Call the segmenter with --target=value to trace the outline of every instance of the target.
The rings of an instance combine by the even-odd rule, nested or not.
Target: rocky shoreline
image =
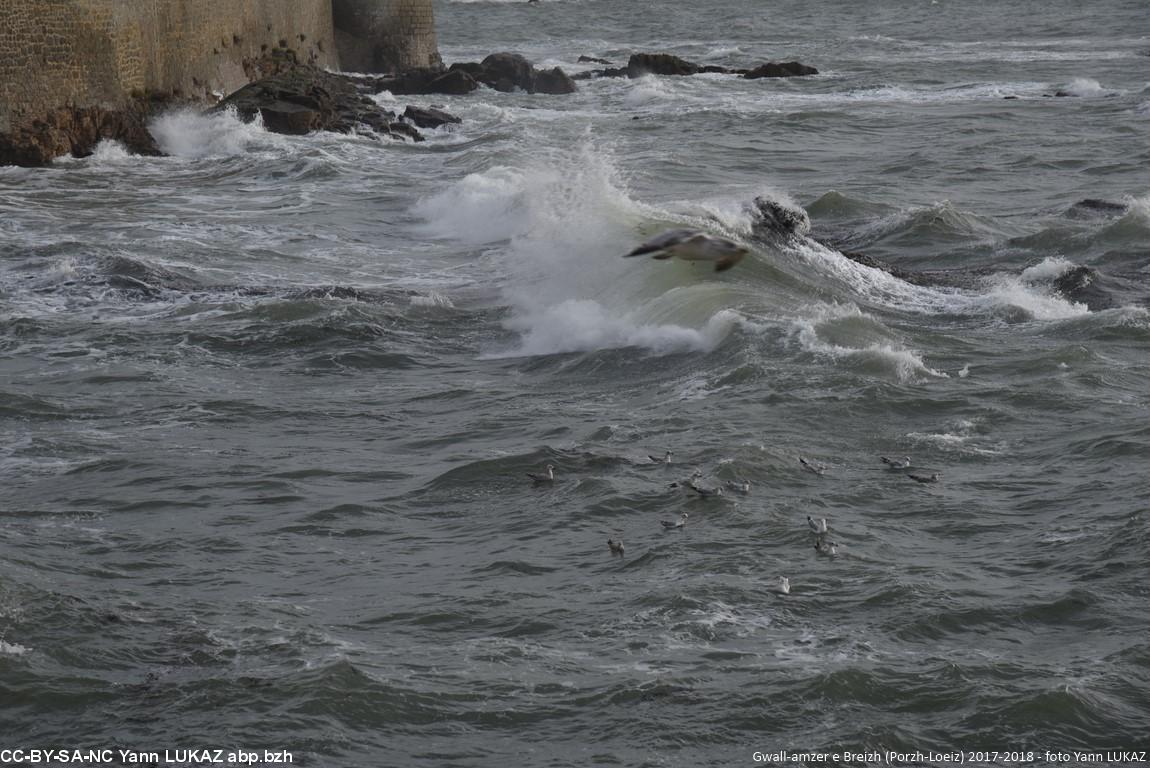
[[[577,91],[576,81],[601,77],[684,76],[707,73],[729,74],[747,79],[817,75],[816,69],[797,62],[767,63],[746,70],[702,65],[665,53],[633,53],[625,67],[593,70],[570,76],[562,68],[538,69],[519,53],[495,52],[479,62],[457,62],[448,67],[417,68],[390,75],[349,75],[330,71],[299,60],[292,50],[283,48],[244,65],[253,81],[206,109],[213,111],[232,109],[247,122],[260,118],[268,131],[299,136],[318,131],[353,133],[417,142],[425,139],[420,131],[460,122],[459,118],[434,107],[409,105],[401,115],[380,106],[370,97],[386,90],[396,95],[465,95],[485,86],[501,92],[521,91],[530,94],[561,95]],[[102,139],[119,141],[132,153],[156,157],[163,154],[148,130],[148,121],[163,110],[199,105],[203,103],[164,95],[135,95],[121,108],[62,108],[0,137],[0,165],[43,166],[60,156],[88,157]],[[583,56],[580,61],[609,64],[607,60]]]

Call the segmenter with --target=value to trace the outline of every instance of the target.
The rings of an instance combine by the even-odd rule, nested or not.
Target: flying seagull
[[[668,230],[643,243],[624,256],[627,257],[649,255],[658,260],[677,258],[688,261],[704,261],[715,262],[715,272],[722,272],[734,266],[750,252],[748,248],[726,238],[711,235],[696,229],[684,229]]]

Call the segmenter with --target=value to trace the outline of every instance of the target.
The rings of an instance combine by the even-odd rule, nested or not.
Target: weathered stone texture
[[[294,49],[302,59],[336,67],[330,0],[50,0],[3,0],[0,4],[0,132],[6,132],[25,117],[34,117],[58,106],[113,106],[144,92],[196,98],[233,90],[248,82],[243,64],[280,45]]]
[[[410,69],[442,68],[442,61],[438,52],[432,0],[331,0],[341,65],[347,71],[378,73],[393,73]]]
[[[436,46],[432,0],[0,0],[0,138],[8,148],[0,162],[23,162],[66,147],[73,129],[72,152],[88,151],[91,136],[119,137],[147,115],[137,108],[141,100],[212,101],[270,73],[259,70],[271,53],[290,53],[293,60],[326,68],[393,70],[414,67],[443,69]],[[105,115],[124,110],[127,121]],[[341,25],[340,42],[336,40],[336,24]]]

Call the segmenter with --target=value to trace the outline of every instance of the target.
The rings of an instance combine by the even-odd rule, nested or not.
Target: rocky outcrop
[[[629,78],[637,78],[647,74],[651,74],[671,76],[688,76],[696,74],[701,70],[699,65],[669,54],[657,53],[639,53],[631,56],[625,69]]]
[[[420,94],[466,94],[484,85],[502,92],[523,91],[528,93],[563,94],[574,92],[576,88],[574,81],[560,68],[537,70],[525,57],[512,53],[496,53],[488,56],[481,62],[456,62],[445,72],[432,69],[412,69],[390,77],[376,78],[369,80],[377,91],[387,90],[397,95]]]
[[[451,70],[466,72],[478,82],[501,92],[508,92],[519,90],[529,93],[564,94],[576,91],[575,82],[559,67],[549,70],[538,70],[525,58],[518,54],[506,52],[490,54],[480,63],[456,63],[451,66]]]
[[[648,75],[675,76],[689,76],[699,74],[721,74],[738,75],[748,79],[757,79],[767,77],[789,77],[813,75],[818,74],[818,69],[796,62],[775,63],[771,61],[751,69],[739,68],[730,68],[714,65],[701,65],[670,54],[662,53],[636,53],[631,56],[626,67],[593,70],[577,74],[574,79],[591,79],[599,77],[625,77],[636,78]],[[580,61],[594,61],[588,57],[580,57]]]
[[[752,69],[743,74],[743,78],[750,79],[788,77],[818,75],[818,69],[800,63],[796,61],[780,63],[768,62]]]
[[[321,130],[348,133],[362,127],[370,128],[378,134],[420,141],[424,138],[411,123],[399,120],[395,114],[378,106],[373,100],[362,94],[354,79],[307,65],[301,64],[250,84],[230,95],[216,106],[215,110],[234,109],[242,119],[250,121],[259,116],[268,131],[292,135],[302,135]]]
[[[136,154],[155,156],[162,154],[146,127],[147,110],[144,104],[133,104],[120,109],[106,109],[102,107],[66,108],[57,109],[19,129],[0,135],[0,164],[33,167],[47,165],[55,158],[67,155],[82,157],[90,155],[101,140],[107,139],[119,141]]]

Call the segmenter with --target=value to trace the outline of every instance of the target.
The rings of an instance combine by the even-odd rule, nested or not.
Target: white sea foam
[[[0,655],[20,656],[28,653],[31,649],[22,645],[10,643],[0,640]]]
[[[572,299],[553,306],[546,305],[518,314],[507,322],[508,327],[522,334],[521,346],[512,352],[500,355],[528,356],[635,346],[645,348],[657,354],[691,351],[707,351],[716,347],[738,322],[737,313],[723,310],[713,315],[701,329],[670,323],[646,323],[634,313],[619,313],[591,299]]]
[[[555,152],[541,162],[521,168],[501,166],[467,176],[448,189],[420,202],[414,211],[426,219],[426,233],[489,248],[486,257],[502,276],[502,293],[512,312],[505,326],[519,336],[519,344],[510,349],[488,350],[492,356],[540,355],[636,346],[657,354],[714,349],[741,320],[719,288],[697,283],[679,289],[666,265],[658,265],[655,274],[666,282],[650,281],[650,266],[619,258],[642,234],[636,226],[645,219],[677,220],[674,214],[632,201],[607,149],[587,141],[578,148]]]
[[[290,146],[290,142],[284,137],[269,133],[264,130],[259,119],[251,123],[244,123],[233,111],[205,114],[190,110],[182,110],[167,113],[151,121],[149,128],[161,149],[167,154],[175,157],[195,159],[209,157],[241,155],[253,150],[281,148]]]
[[[487,244],[507,240],[528,225],[530,198],[534,188],[543,188],[559,179],[543,170],[533,176],[520,169],[503,166],[496,166],[484,172],[470,174],[445,190],[418,202],[412,211],[427,221],[424,230],[428,235],[453,239],[473,245]]]
[[[813,307],[813,316],[794,320],[793,325],[796,339],[804,350],[817,355],[849,360],[890,372],[898,381],[907,382],[929,378],[948,378],[947,374],[927,366],[920,353],[902,347],[892,342],[874,339],[881,325],[854,305],[826,304]]]
[[[415,295],[410,298],[410,303],[414,306],[451,308],[455,306],[449,296],[433,291],[425,295]]]
[[[980,306],[989,311],[1004,309],[1021,310],[1027,317],[1038,320],[1058,320],[1089,314],[1090,310],[1085,304],[1069,301],[1054,291],[1051,282],[1074,265],[1066,259],[1055,257],[1048,257],[1038,264],[1029,267],[1018,275],[1001,274],[992,278],[989,291],[974,302],[976,307]]]
[[[1114,92],[1103,87],[1097,80],[1089,78],[1075,78],[1060,90],[1074,96],[1085,97],[1096,97],[1105,95]]]

